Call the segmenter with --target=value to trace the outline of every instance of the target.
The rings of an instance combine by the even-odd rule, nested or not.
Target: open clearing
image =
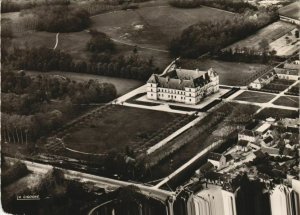
[[[172,38],[177,36],[187,27],[200,21],[219,19],[223,19],[229,16],[233,16],[233,14],[212,8],[207,7],[191,9],[182,9],[171,7],[168,5],[160,5],[150,6],[145,5],[135,10],[124,10],[105,13],[97,15],[91,17],[92,21],[91,29],[96,29],[105,33],[112,38],[117,46],[118,54],[122,54],[126,55],[130,54],[136,45],[140,56],[145,57],[149,57],[153,56],[155,65],[164,68],[168,63],[171,60],[168,53],[168,43]],[[67,33],[60,33],[57,49],[70,53],[76,60],[84,60],[88,59],[88,53],[86,50],[86,44],[90,38],[89,34],[86,30],[81,32]],[[55,33],[40,32],[34,31],[19,31],[18,27],[14,33],[15,38],[13,40],[14,45],[23,47],[27,44],[29,47],[44,46],[53,49],[55,42]],[[17,17],[17,14],[12,14],[11,17]]]
[[[173,124],[175,119],[180,119],[182,115],[171,113],[134,108],[116,105],[111,105],[104,112],[93,117],[76,128],[72,128],[68,135],[64,139],[66,146],[79,151],[94,153],[100,153],[100,154],[115,150],[120,152],[125,150],[126,146],[132,147],[135,149],[142,146],[141,144],[153,134],[161,128],[165,127],[169,124]],[[159,124],[157,123],[159,119]]]
[[[275,95],[264,93],[248,91],[246,91],[234,98],[234,100],[246,101],[251,102],[264,103],[268,102],[275,97]]]
[[[244,47],[254,49],[259,49],[259,43],[260,43],[262,39],[266,39],[269,43],[271,43],[279,38],[280,38],[292,30],[298,28],[294,25],[286,22],[280,21],[273,23],[260,30],[255,34],[250,36],[243,40],[241,40],[227,47],[226,49],[230,48],[234,50],[235,48],[239,48],[239,49]],[[272,48],[276,48],[276,44],[272,46],[270,47]]]
[[[299,107],[299,99],[298,97],[288,96],[282,96],[280,97],[272,103],[278,105],[293,107],[297,107],[295,108]]]
[[[261,70],[268,67],[266,65],[260,64],[241,63],[239,62],[230,62],[215,60],[182,60],[182,68],[191,69],[207,70],[207,69],[212,68],[216,70],[220,77],[220,84],[227,85],[244,85],[246,80],[247,80],[254,74],[259,70]]]
[[[297,20],[299,19],[299,14],[300,6],[298,1],[295,2],[279,9],[279,14],[287,17],[290,17]]]

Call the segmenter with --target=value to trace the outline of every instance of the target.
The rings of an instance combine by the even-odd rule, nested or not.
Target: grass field
[[[241,94],[234,98],[234,100],[246,101],[251,102],[264,103],[268,102],[275,97],[275,95],[264,93],[248,91],[246,91],[242,93]]]
[[[242,47],[250,48],[259,49],[259,44],[263,38],[264,39],[265,39],[270,43],[278,39],[286,34],[296,28],[296,26],[292,24],[286,22],[280,21],[273,23],[260,30],[255,34],[250,36],[231,45],[226,48],[231,48],[233,49],[238,47],[239,48],[244,48]],[[275,46],[274,46],[270,48],[275,48]]]
[[[220,84],[227,85],[240,85],[244,84],[244,81],[249,79],[257,70],[260,70],[265,68],[268,66],[261,64],[240,63],[238,62],[228,62],[216,60],[182,60],[182,68],[193,69],[206,70],[212,67],[213,68],[217,71],[220,77]]]
[[[182,116],[177,114],[134,108],[123,106],[114,105],[104,112],[94,117],[76,128],[71,129],[68,136],[64,138],[65,144],[69,147],[76,150],[93,153],[106,153],[115,150],[120,152],[125,150],[126,146],[134,147],[134,149],[141,147],[140,143],[145,139],[158,130]],[[156,122],[159,118],[159,124]]]
[[[91,17],[92,23],[90,28],[97,29],[106,33],[112,38],[117,46],[118,54],[129,55],[137,44],[138,54],[144,57],[149,57],[153,56],[155,65],[164,68],[170,61],[168,50],[168,42],[174,37],[180,34],[182,30],[195,23],[207,20],[222,19],[229,16],[233,16],[233,14],[215,9],[211,8],[182,9],[171,7],[159,1],[156,3],[142,3],[139,9],[133,10],[123,10],[110,12],[96,15]],[[59,40],[57,48],[71,54],[76,60],[86,60],[88,57],[88,53],[86,50],[86,44],[90,38],[90,34],[86,31],[71,33],[60,33]],[[45,46],[53,49],[55,42],[55,33],[40,32],[32,31],[19,31],[17,26],[14,32],[15,37],[13,41],[14,45],[23,47],[27,44],[29,47],[36,46]],[[7,14],[6,17],[17,20],[20,19],[18,13]]]
[[[285,106],[294,107],[298,108],[299,106],[299,99],[298,97],[286,96],[282,96],[280,97],[276,100],[273,103],[273,104]]]

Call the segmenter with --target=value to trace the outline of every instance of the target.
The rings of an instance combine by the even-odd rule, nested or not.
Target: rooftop
[[[219,161],[221,159],[222,155],[222,154],[211,152],[210,152],[208,156],[208,159],[216,161]]]
[[[239,133],[239,134],[247,136],[252,136],[253,137],[257,136],[256,132],[251,130],[245,129],[243,130]]]
[[[299,14],[300,9],[300,5],[298,1],[295,2],[279,9],[279,14],[283,16],[298,20],[300,20],[300,12]]]
[[[264,123],[260,124],[257,126],[255,131],[261,133],[263,133],[268,130],[271,126],[271,124],[267,123]]]

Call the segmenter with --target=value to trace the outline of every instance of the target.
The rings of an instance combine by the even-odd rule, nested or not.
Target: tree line
[[[71,81],[70,79],[62,77],[37,75],[36,77],[27,76],[24,72],[18,73],[4,70],[2,73],[1,85],[2,83],[2,125],[1,134],[4,141],[9,142],[26,144],[37,141],[40,137],[49,135],[52,131],[58,128],[77,114],[84,109],[80,104],[99,103],[105,103],[114,99],[117,93],[114,85],[107,83],[100,83],[93,80],[82,82]]]
[[[136,53],[129,56],[115,56],[105,53],[93,53],[89,62],[83,61],[74,61],[71,55],[58,50],[54,50],[43,47],[32,48],[22,49],[16,48],[5,60],[12,63],[14,67],[19,69],[34,70],[45,72],[53,70],[58,70],[68,72],[85,73],[117,77],[141,80],[146,80],[154,73],[159,72],[158,68],[154,66],[152,58],[145,60],[141,59]]]
[[[199,0],[171,0],[167,3],[170,3],[168,4],[174,7],[181,8],[194,8],[201,7],[201,1]]]
[[[17,1],[19,2],[8,0],[2,0],[1,5],[1,13],[16,12],[27,9],[33,8],[38,6],[47,5],[68,5],[70,4],[70,0],[51,0],[37,1],[33,0],[29,1]]]
[[[73,32],[80,31],[87,28],[90,24],[90,17],[89,13],[85,10],[80,8],[67,5],[50,5],[52,6],[46,5],[48,6],[42,6],[33,8],[30,12],[34,15],[34,18],[37,23],[36,27],[38,31],[59,32]]]
[[[229,17],[221,20],[214,20],[207,22],[202,21],[185,29],[179,37],[173,39],[169,44],[169,48],[171,55],[176,56],[181,56],[191,58],[196,58],[203,54],[209,52],[216,53],[224,47],[229,45],[236,41],[240,40],[254,33],[261,28],[277,20],[278,19],[278,15],[276,11],[272,9],[266,9],[261,11],[255,12],[247,12],[243,14],[237,14],[233,17]]]
[[[198,0],[199,2],[199,4],[212,7],[237,13],[243,13],[249,10],[257,11],[258,9],[257,7],[247,2],[242,1],[228,0]]]

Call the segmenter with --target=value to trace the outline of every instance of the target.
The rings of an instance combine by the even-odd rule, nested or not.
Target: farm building
[[[264,86],[268,84],[275,79],[276,75],[277,74],[273,71],[272,71],[270,72],[269,72],[265,74],[257,79],[250,83],[249,87],[253,89],[260,89],[264,87]]]
[[[298,79],[300,75],[300,61],[298,60],[297,60],[290,63],[285,63],[283,67],[279,68],[275,68],[275,72],[277,73],[278,78],[282,79],[291,80],[298,80]]]
[[[194,70],[182,69],[176,65],[176,61],[173,61],[166,69],[161,75],[153,74],[147,82],[147,99],[157,100],[172,101],[188,104],[196,104],[200,102],[203,98],[211,94],[215,93],[219,91],[219,76],[217,72],[211,68],[207,71],[199,71],[198,69]]]
[[[299,14],[300,9],[300,5],[298,1],[295,2],[279,9],[279,12],[280,20],[291,23],[298,25],[300,25],[300,12]]]

